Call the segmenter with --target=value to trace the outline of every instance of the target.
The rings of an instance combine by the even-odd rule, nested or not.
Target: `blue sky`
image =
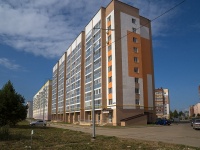
[[[106,6],[111,0],[103,0],[99,1],[77,0],[75,4],[68,0],[63,1],[53,0],[5,0],[0,0],[0,89],[9,79],[14,85],[16,91],[23,95],[26,100],[31,100],[36,93],[47,80],[52,78],[52,68],[76,37],[84,28],[101,6]],[[154,60],[155,82],[156,88],[162,87],[170,90],[171,109],[184,110],[193,104],[200,102],[198,95],[198,86],[200,83],[200,10],[200,0],[186,0],[183,4],[161,17],[152,22],[153,42]],[[121,0],[140,9],[140,14],[151,20],[158,16],[175,5],[181,2],[182,0]]]

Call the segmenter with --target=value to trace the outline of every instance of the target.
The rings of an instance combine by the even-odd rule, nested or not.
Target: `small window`
[[[112,60],[112,56],[111,54],[108,58],[108,62]]]
[[[138,53],[138,48],[137,47],[133,47],[133,51],[136,53]]]
[[[132,23],[135,24],[136,23],[136,19],[132,18]]]
[[[135,102],[136,105],[140,105],[140,103],[139,99],[136,99]]]
[[[132,32],[136,33],[136,28],[132,28]]]
[[[139,83],[139,78],[135,78],[135,83]]]
[[[111,35],[108,36],[108,41],[112,40],[111,39]]]
[[[108,51],[110,51],[112,49],[112,45],[109,45],[108,47]]]
[[[111,17],[110,15],[107,19],[108,22],[111,21]]]
[[[109,88],[108,91],[110,95],[112,92],[112,88]]]
[[[112,82],[112,76],[108,78],[108,81],[109,83]]]
[[[112,99],[109,99],[109,105],[112,105]]]
[[[112,71],[112,66],[109,66],[108,68],[108,72]]]
[[[140,94],[140,92],[139,88],[135,88],[135,92],[136,94]]]
[[[135,73],[139,73],[139,68],[137,67],[135,67],[134,70]]]
[[[138,42],[138,39],[134,37],[133,38],[133,42],[136,43]]]
[[[139,61],[138,57],[134,57],[134,62],[136,63],[140,62]]]

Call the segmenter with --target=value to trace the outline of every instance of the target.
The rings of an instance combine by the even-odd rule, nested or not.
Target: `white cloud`
[[[80,32],[82,31],[89,21],[100,8],[102,6],[106,6],[111,0],[97,1],[79,0],[73,2],[69,0],[60,1],[56,0],[0,0],[0,43],[6,44],[15,48],[20,51],[25,51],[37,55],[41,55],[45,57],[60,57],[63,53],[73,41]],[[151,19],[165,11],[172,6],[172,3],[161,0],[149,1],[151,0],[133,0],[135,1],[127,0],[123,0],[123,2],[128,3],[136,7],[140,8],[141,15]],[[161,31],[168,26],[167,20],[168,16],[166,16],[161,18],[152,25],[153,29],[153,35],[160,35],[165,33]]]
[[[18,70],[22,67],[19,65],[14,63],[14,61],[9,60],[6,58],[0,58],[0,65],[7,68],[7,69],[14,70]]]

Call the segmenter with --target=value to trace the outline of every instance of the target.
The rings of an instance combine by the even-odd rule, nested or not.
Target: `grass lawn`
[[[51,127],[30,127],[26,121],[25,121],[14,127],[10,127],[9,131],[10,133],[7,138],[0,139],[0,150],[16,150],[27,149],[40,150],[44,149],[51,150],[195,150],[196,148],[180,145],[171,144],[167,144],[160,142],[152,142],[129,139],[126,139],[108,136],[96,136],[96,140],[91,140],[91,134],[86,133],[64,129],[60,129]],[[31,148],[31,132],[33,129],[32,144]]]

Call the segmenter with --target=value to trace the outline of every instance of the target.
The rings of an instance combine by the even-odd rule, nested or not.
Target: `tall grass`
[[[10,135],[10,133],[9,129],[10,129],[9,125],[5,125],[5,126],[0,127],[0,140],[8,140]]]

